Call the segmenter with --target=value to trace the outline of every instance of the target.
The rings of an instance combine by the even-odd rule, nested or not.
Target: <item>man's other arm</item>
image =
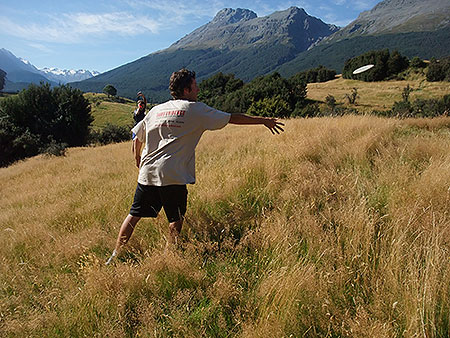
[[[138,137],[135,137],[133,141],[133,153],[136,161],[136,165],[139,169],[140,165],[141,157],[141,152],[142,142],[139,141]]]
[[[276,118],[270,118],[253,116],[242,114],[231,114],[229,123],[233,124],[244,125],[255,125],[262,124],[268,128],[273,134],[277,133],[278,134],[285,130],[280,126],[284,126],[283,122],[279,122]]]

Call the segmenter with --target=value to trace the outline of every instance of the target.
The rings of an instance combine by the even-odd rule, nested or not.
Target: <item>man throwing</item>
[[[174,99],[156,106],[131,130],[136,136],[133,141],[133,150],[137,166],[139,170],[138,182],[132,206],[129,214],[122,223],[113,253],[106,263],[110,263],[118,253],[121,247],[126,244],[131,236],[138,221],[143,217],[156,217],[163,207],[169,223],[168,244],[177,244],[187,206],[187,191],[186,184],[195,184],[195,149],[203,133],[207,130],[215,130],[223,128],[228,124],[252,125],[261,124],[265,126],[274,134],[279,134],[282,130],[283,123],[274,118],[255,117],[242,114],[230,114],[217,110],[197,101],[197,96],[199,92],[195,77],[195,72],[185,69],[172,73],[169,88]],[[141,156],[141,149],[144,142],[145,146]]]

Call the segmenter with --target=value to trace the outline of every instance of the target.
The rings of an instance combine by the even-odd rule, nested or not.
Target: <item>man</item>
[[[145,115],[146,106],[147,104],[147,100],[143,93],[140,90],[137,94],[138,101],[137,102],[138,107],[135,110],[133,114],[133,117],[135,121],[135,125],[144,119]]]
[[[247,125],[261,124],[265,126],[274,134],[284,130],[280,127],[284,124],[273,118],[254,117],[242,114],[231,114],[216,110],[196,100],[199,92],[195,77],[195,73],[186,69],[182,69],[172,74],[169,87],[174,100],[155,106],[132,130],[136,136],[133,141],[133,150],[137,166],[139,170],[138,183],[130,212],[123,222],[118,235],[115,249],[106,264],[109,264],[118,253],[121,247],[126,244],[131,236],[136,225],[142,217],[156,217],[163,206],[169,223],[168,245],[177,243],[186,210],[187,200],[187,191],[186,184],[195,184],[195,149],[204,131],[221,129],[229,123]],[[141,147],[145,141],[145,147],[141,156]]]

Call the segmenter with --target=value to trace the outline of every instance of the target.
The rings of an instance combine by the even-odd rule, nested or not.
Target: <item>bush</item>
[[[441,99],[416,99],[414,102],[404,101],[395,102],[392,109],[392,115],[402,118],[409,117],[435,117],[444,115],[448,115],[450,112],[450,95],[446,95]]]
[[[40,152],[45,154],[49,156],[65,156],[66,151],[67,147],[67,143],[59,143],[52,139],[51,139],[50,143],[44,148],[41,149]]]
[[[282,78],[279,73],[275,73],[268,75],[259,77],[244,85],[242,81],[234,78],[234,75],[224,75],[220,73],[209,79],[203,81],[200,85],[201,90],[199,98],[209,105],[221,110],[231,113],[247,113],[257,115],[280,117],[289,117],[294,110],[304,105],[306,96],[306,84],[303,78],[297,77],[289,80]],[[277,104],[281,105],[278,107],[274,106]]]
[[[52,141],[69,146],[81,146],[86,144],[89,133],[89,127],[93,120],[91,115],[89,102],[83,96],[82,92],[67,85],[51,88],[49,84],[41,84],[40,86],[32,84],[26,90],[22,90],[18,95],[8,97],[0,102],[0,134],[1,144],[0,151],[1,165],[6,165],[16,160],[35,155],[48,147]]]
[[[428,67],[427,76],[427,81],[433,82],[440,81],[450,81],[450,57],[446,57],[448,58],[443,58],[442,60],[438,61],[436,59],[432,59]]]
[[[5,84],[6,72],[1,69],[0,70],[0,91],[3,90]]]
[[[112,96],[116,96],[117,94],[117,90],[113,85],[109,84],[107,85],[103,88],[103,92],[109,96],[107,97]]]
[[[425,62],[420,58],[416,56],[417,57],[412,58],[410,62],[410,67],[415,68],[425,68],[426,66]]]
[[[403,56],[397,51],[390,53],[388,49],[384,50],[376,51],[371,51],[356,57],[350,59],[345,62],[343,73],[343,78],[360,80],[368,82],[377,81],[381,81],[397,74],[408,68],[409,62],[407,58]],[[354,75],[353,71],[358,68],[368,64],[374,64],[375,66],[371,69],[365,72]]]
[[[257,115],[267,117],[276,117],[283,118],[291,116],[291,110],[289,105],[282,97],[276,96],[277,97],[266,98],[253,102],[247,111],[247,114],[253,115]]]
[[[359,98],[358,91],[356,87],[355,87],[351,90],[353,91],[349,94],[345,94],[345,99],[346,97],[349,103],[350,104],[356,104],[356,100]]]
[[[292,114],[291,117],[302,117],[300,118],[313,117],[320,116],[321,112],[320,109],[319,104],[315,102],[316,103],[310,103],[303,107],[296,107],[296,108]]]
[[[130,140],[131,138],[131,127],[119,126],[108,123],[101,131],[91,131],[90,137],[90,141],[89,143],[93,144],[97,143],[103,145],[113,143],[117,143]]]
[[[323,66],[319,66],[319,67],[302,72],[297,73],[290,78],[290,81],[299,82],[312,83],[321,82],[325,82],[334,79],[336,75],[336,71],[327,68]]]

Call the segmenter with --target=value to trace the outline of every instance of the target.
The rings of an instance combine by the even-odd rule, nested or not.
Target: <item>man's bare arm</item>
[[[136,165],[139,169],[141,157],[141,152],[142,142],[139,141],[138,137],[135,137],[134,141],[133,139],[133,153],[136,161]]]
[[[229,123],[233,124],[244,125],[253,125],[262,124],[268,128],[273,134],[277,133],[278,134],[285,130],[281,126],[285,125],[281,122],[280,122],[275,118],[260,117],[247,115],[243,114],[232,114]]]

